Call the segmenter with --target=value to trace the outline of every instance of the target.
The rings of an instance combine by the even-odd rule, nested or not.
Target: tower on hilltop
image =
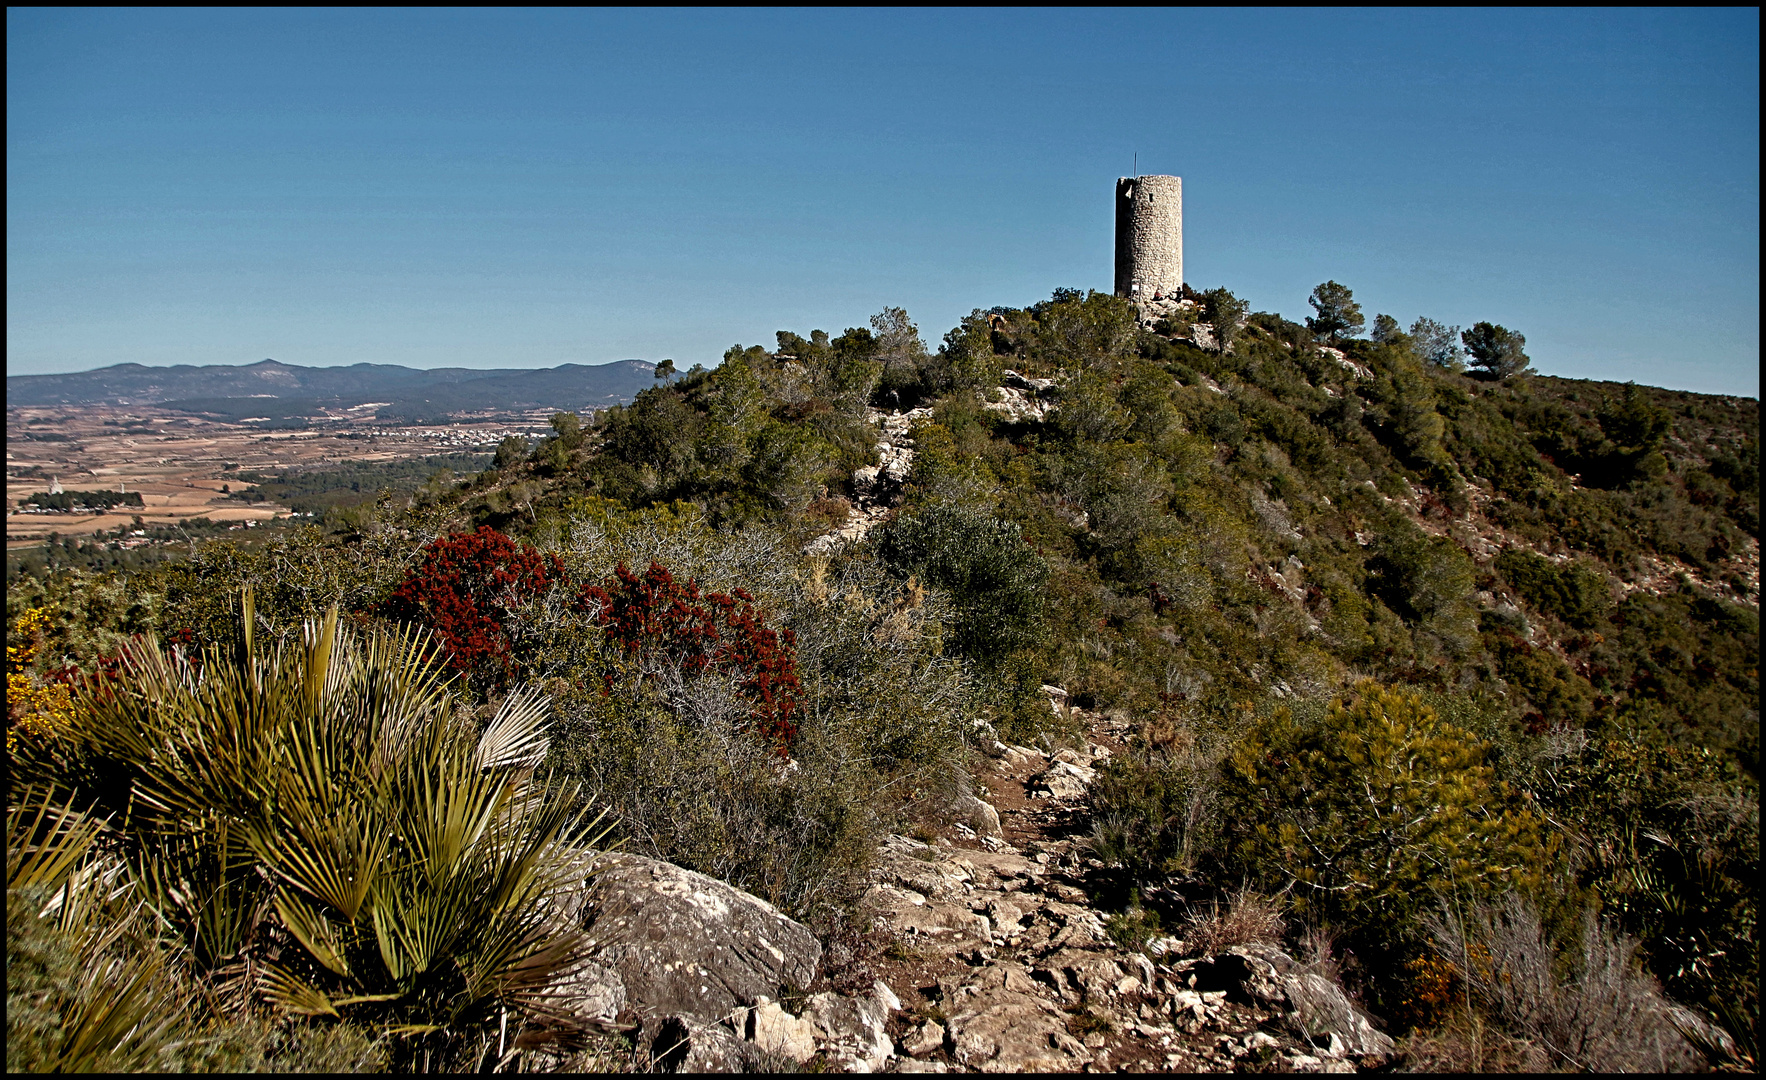
[[[1118,179],[1116,187],[1115,294],[1129,299],[1150,300],[1156,295],[1172,295],[1180,291],[1183,281],[1181,177],[1149,175]]]

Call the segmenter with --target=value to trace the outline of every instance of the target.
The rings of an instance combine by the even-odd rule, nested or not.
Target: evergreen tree
[[[1353,293],[1349,288],[1333,281],[1328,281],[1317,286],[1309,298],[1309,302],[1318,313],[1316,318],[1308,317],[1306,326],[1315,333],[1327,336],[1334,344],[1344,335],[1353,336],[1360,333],[1365,323],[1360,307],[1353,299]]]

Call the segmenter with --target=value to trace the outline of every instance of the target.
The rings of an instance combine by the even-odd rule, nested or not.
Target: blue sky
[[[1184,177],[1186,278],[1299,320],[1311,288],[1328,277],[1350,286],[1367,312],[1519,329],[1542,372],[1759,396],[1759,16],[1757,10],[1081,11],[86,11],[8,10],[8,374],[82,370],[114,363],[397,363],[412,366],[528,367],[634,358],[713,364],[732,343],[771,345],[775,329],[841,331],[888,305],[906,306],[931,344],[971,308],[1034,303],[1057,287],[1110,288],[1113,180],[1132,168]]]

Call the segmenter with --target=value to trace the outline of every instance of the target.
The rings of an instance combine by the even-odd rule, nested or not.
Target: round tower
[[[1148,175],[1118,179],[1116,192],[1115,294],[1129,299],[1150,300],[1157,294],[1172,295],[1179,291],[1183,282],[1181,177]]]

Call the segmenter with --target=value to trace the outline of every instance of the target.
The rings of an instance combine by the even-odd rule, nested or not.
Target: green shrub
[[[948,794],[957,785],[970,693],[956,662],[942,656],[942,627],[949,609],[915,583],[893,583],[871,562],[845,558],[834,565],[819,559],[789,592],[773,593],[774,617],[793,631],[802,701],[789,762],[747,734],[752,709],[735,677],[710,667],[695,672],[682,666],[621,664],[579,669],[559,696],[560,736],[552,753],[551,764],[598,794],[618,817],[618,832],[627,848],[718,877],[804,917],[841,896],[869,859],[897,811],[916,798]]]
[[[51,891],[39,886],[7,891],[7,1072],[294,1072],[327,1073],[380,1071],[383,1055],[371,1038],[351,1025],[266,1016],[253,1012],[219,1013],[178,970],[174,953],[158,954],[150,933],[112,911],[74,935],[54,918],[41,915]]]
[[[1446,538],[1430,537],[1413,528],[1393,528],[1378,540],[1373,568],[1377,578],[1374,588],[1389,607],[1440,643],[1441,648],[1451,657],[1461,657],[1477,646],[1476,612],[1472,600],[1475,579],[1473,565],[1462,549]]]
[[[1139,950],[1159,934],[1162,928],[1160,916],[1157,911],[1144,907],[1137,892],[1131,891],[1128,903],[1123,912],[1109,915],[1105,921],[1105,927],[1112,940],[1126,949]]]
[[[1536,609],[1555,616],[1576,629],[1591,629],[1603,624],[1612,606],[1605,576],[1579,561],[1561,565],[1518,548],[1509,548],[1498,556],[1494,566],[1523,598]]]
[[[992,666],[1014,651],[1035,646],[1043,640],[1043,588],[1049,564],[1024,542],[1017,526],[961,506],[939,504],[896,519],[882,533],[875,550],[898,577],[916,576],[922,583],[949,593],[955,614],[951,645],[955,651],[983,667]]]
[[[1555,855],[1556,842],[1521,798],[1488,766],[1489,746],[1462,729],[1446,724],[1419,697],[1364,681],[1348,701],[1333,701],[1321,722],[1303,723],[1285,708],[1260,725],[1232,751],[1224,766],[1221,818],[1227,829],[1224,857],[1233,871],[1292,895],[1296,911],[1308,918],[1391,942],[1416,932],[1416,916],[1441,896],[1479,897],[1536,888]]]
[[[1223,738],[1201,739],[1194,730],[1184,730],[1157,744],[1139,742],[1104,766],[1090,790],[1094,824],[1091,844],[1100,859],[1126,867],[1133,879],[1148,883],[1194,870],[1198,860],[1212,850],[1220,826],[1218,814],[1219,763],[1226,749]]]
[[[1512,703],[1518,707],[1533,707],[1521,717],[1531,733],[1538,734],[1551,729],[1578,730],[1586,724],[1593,710],[1595,694],[1588,682],[1551,651],[1531,646],[1512,634],[1500,633],[1486,637],[1490,650],[1497,660],[1497,669],[1512,689],[1520,691]]]
[[[1710,749],[1667,744],[1658,733],[1647,731],[1598,738],[1556,769],[1542,789],[1543,805],[1556,819],[1572,824],[1579,836],[1577,874],[1598,896],[1604,911],[1624,931],[1639,938],[1648,967],[1677,999],[1715,1011],[1726,1002],[1758,1014],[1758,796]]]

